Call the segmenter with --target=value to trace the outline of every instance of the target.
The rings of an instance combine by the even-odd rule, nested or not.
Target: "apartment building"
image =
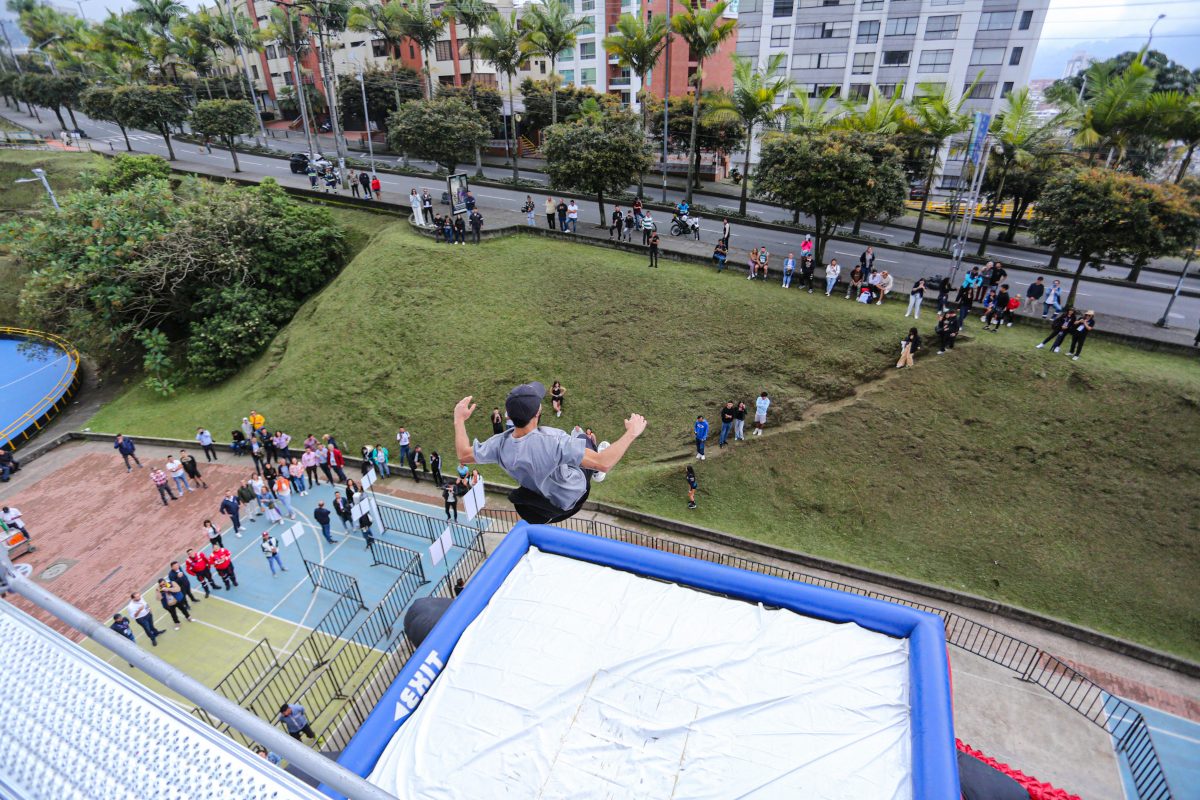
[[[1004,98],[1016,88],[1026,85],[1050,0],[740,0],[738,54],[764,65],[773,54],[787,54],[786,69],[804,94],[815,97],[831,91],[840,99],[866,99],[872,84],[883,94],[911,99],[921,84],[930,84],[935,92],[948,87],[956,97],[971,90],[965,110],[997,113]],[[963,155],[952,147],[937,188],[952,189],[959,185]]]

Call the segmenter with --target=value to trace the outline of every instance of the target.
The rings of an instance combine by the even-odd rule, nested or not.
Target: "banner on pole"
[[[465,516],[467,521],[472,521],[484,507],[486,503],[484,487],[484,482],[481,477],[477,482],[464,497],[464,502]]]
[[[356,523],[366,514],[370,511],[370,507],[367,499],[361,500],[352,507],[352,516]]]
[[[374,468],[372,466],[363,477],[361,483],[364,490],[370,488],[376,480],[377,476]]]
[[[447,556],[453,544],[453,538],[451,526],[447,526],[441,536],[431,544],[430,555],[432,565],[436,566]]]
[[[285,546],[291,546],[298,538],[304,534],[304,529],[302,524],[298,522],[282,532],[280,539]]]
[[[975,112],[974,117],[974,130],[968,147],[967,160],[977,166],[985,150],[984,144],[988,133],[992,116],[983,112]]]

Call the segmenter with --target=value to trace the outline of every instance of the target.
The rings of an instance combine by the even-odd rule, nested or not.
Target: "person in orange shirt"
[[[277,497],[284,507],[288,510],[290,519],[296,519],[296,513],[291,503],[292,486],[289,478],[279,475],[275,480],[273,488]]]
[[[265,420],[264,416],[255,411],[252,410],[248,418],[254,432],[256,432],[265,429]]]

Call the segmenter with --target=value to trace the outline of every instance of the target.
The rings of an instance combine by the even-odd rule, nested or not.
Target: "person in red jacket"
[[[381,182],[377,175],[373,175],[370,185],[371,189],[374,194],[376,202],[377,201],[381,200]]]
[[[230,551],[226,548],[222,547],[214,547],[208,561],[217,571],[224,583],[227,591],[238,584]]]
[[[1004,313],[1004,317],[1007,327],[1011,327],[1013,324],[1014,314],[1020,307],[1023,299],[1018,295],[1014,295],[1009,301],[1007,308]]]
[[[342,453],[338,447],[334,444],[330,444],[328,448],[329,456],[329,464],[333,470],[338,476],[340,481],[344,484],[348,481],[344,471],[345,461]]]
[[[211,573],[211,563],[203,552],[196,552],[189,547],[185,561],[186,572],[196,578],[204,591],[206,599],[211,595],[210,589],[218,589]]]

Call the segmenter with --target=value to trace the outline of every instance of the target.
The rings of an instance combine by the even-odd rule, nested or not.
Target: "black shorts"
[[[536,492],[521,486],[509,493],[508,498],[523,520],[532,524],[553,524],[571,518],[581,510],[590,493],[590,476],[585,472],[588,479],[585,491],[578,501],[569,509],[560,509],[543,496]]]

